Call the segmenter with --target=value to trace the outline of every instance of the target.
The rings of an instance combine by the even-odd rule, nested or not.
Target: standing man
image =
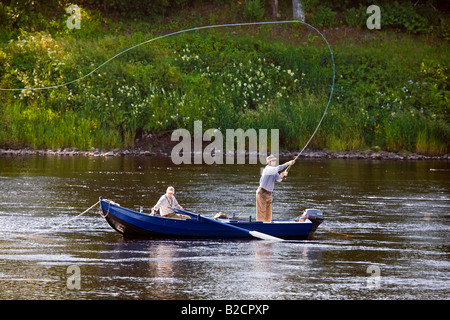
[[[274,188],[275,180],[280,183],[284,177],[288,173],[282,172],[280,175],[278,172],[283,170],[289,166],[292,166],[295,162],[295,160],[292,160],[282,165],[276,166],[277,158],[271,155],[265,159],[267,164],[262,173],[260,180],[260,184],[257,190],[256,195],[256,221],[271,222],[272,220],[272,193]]]

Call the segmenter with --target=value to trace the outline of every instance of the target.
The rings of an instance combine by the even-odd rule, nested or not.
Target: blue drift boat
[[[176,213],[189,217],[188,219],[170,218],[139,212],[124,208],[112,201],[100,198],[101,213],[112,228],[125,236],[131,236],[157,238],[224,238],[228,239],[233,238],[256,238],[272,240],[293,239],[311,239],[315,231],[323,220],[323,215],[321,211],[316,209],[306,209],[300,219],[292,219],[274,220],[270,222],[252,221],[251,219],[225,218],[212,219],[199,214],[190,212],[185,210],[175,209]]]

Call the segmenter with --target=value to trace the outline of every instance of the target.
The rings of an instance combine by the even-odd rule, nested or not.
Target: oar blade
[[[258,238],[263,240],[278,241],[283,241],[285,240],[277,237],[276,237],[263,233],[256,231],[249,231],[249,232],[253,237]]]

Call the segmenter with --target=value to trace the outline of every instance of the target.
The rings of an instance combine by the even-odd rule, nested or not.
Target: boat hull
[[[276,237],[286,239],[306,239],[311,238],[315,228],[312,222],[308,220],[301,222],[297,220],[275,220],[269,223],[258,221],[219,219],[219,223],[215,222],[210,219],[194,213],[182,210],[177,210],[181,213],[191,216],[191,219],[180,219],[163,217],[156,215],[151,215],[124,208],[119,205],[109,201],[101,199],[100,202],[102,214],[108,223],[112,228],[125,236],[156,238],[222,238],[226,239],[237,238],[245,239],[254,237],[247,231],[256,231]]]

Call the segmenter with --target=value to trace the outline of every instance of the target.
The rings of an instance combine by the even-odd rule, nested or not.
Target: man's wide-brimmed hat
[[[270,161],[277,160],[277,158],[273,155],[271,155],[266,158],[266,163],[269,163]]]
[[[169,186],[166,191],[166,193],[174,193],[174,188],[171,186]]]

